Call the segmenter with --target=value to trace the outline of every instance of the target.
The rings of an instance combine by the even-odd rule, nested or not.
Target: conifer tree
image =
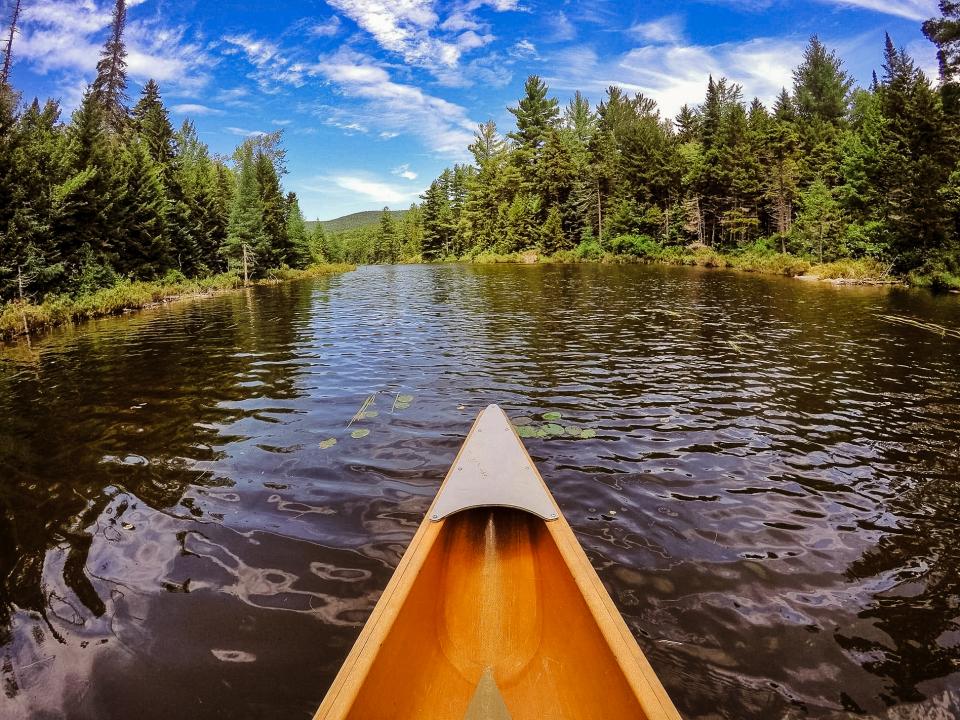
[[[269,244],[264,231],[262,204],[253,155],[253,147],[249,144],[245,144],[239,153],[236,194],[232,205],[227,234],[221,252],[227,258],[231,268],[243,273],[248,277],[254,275],[255,269],[267,268]]]
[[[274,163],[264,151],[258,150],[254,159],[254,169],[259,195],[259,200],[262,216],[263,243],[261,249],[261,259],[267,263],[267,267],[276,267],[282,264],[290,265],[294,262],[292,249],[287,233],[287,210]]]
[[[21,8],[21,0],[14,0],[10,23],[9,24],[8,33],[4,48],[4,59],[2,67],[0,67],[0,93],[5,88],[9,89],[9,78],[12,65],[12,56],[14,38],[17,31],[17,25]]]
[[[153,161],[162,167],[164,174],[176,154],[176,140],[174,131],[169,119],[169,115],[161,99],[157,83],[151,79],[145,84],[140,98],[132,111],[132,118],[134,130],[145,143]]]
[[[102,51],[97,66],[97,76],[92,85],[92,93],[103,109],[105,122],[116,133],[125,132],[128,122],[128,116],[126,106],[127,68],[126,59],[127,53],[123,38],[126,21],[126,0],[115,0],[110,33]]]
[[[377,258],[378,261],[390,264],[396,263],[399,259],[399,241],[394,223],[390,213],[389,208],[385,207],[381,212],[376,239],[378,249]]]
[[[163,185],[160,178],[160,168],[153,159],[145,141],[135,141],[124,149],[124,178],[123,193],[118,203],[124,235],[123,250],[118,256],[116,269],[126,275],[140,279],[150,279],[160,276],[169,266],[169,250],[166,240],[166,225],[167,211]]]
[[[312,262],[311,249],[306,224],[297,196],[294,192],[288,192],[285,201],[286,227],[286,235],[289,246],[289,252],[287,264],[295,268],[305,268]]]
[[[939,5],[941,16],[927,20],[922,27],[924,35],[937,46],[939,70],[941,83],[940,88],[946,110],[953,114],[960,112],[960,3],[955,0],[940,0]]]

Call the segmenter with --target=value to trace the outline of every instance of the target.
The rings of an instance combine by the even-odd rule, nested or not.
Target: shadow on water
[[[957,716],[960,651],[958,560],[960,372],[956,341],[881,321],[884,312],[957,326],[960,308],[954,299],[879,289],[837,289],[778,279],[688,269],[586,266],[371,266],[351,274],[180,304],[54,334],[33,347],[0,353],[0,681],[4,718],[307,717],[315,708],[400,558],[473,418],[490,401],[531,425],[528,447],[634,633],[686,718],[947,718]]]

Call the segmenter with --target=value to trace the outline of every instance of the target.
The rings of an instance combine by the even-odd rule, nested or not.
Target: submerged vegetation
[[[295,193],[284,193],[280,182],[286,168],[280,132],[246,139],[229,158],[212,156],[189,121],[175,132],[155,82],[149,80],[132,109],[127,108],[126,50],[123,39],[126,16],[125,0],[116,0],[110,34],[101,54],[96,77],[69,121],[63,122],[57,100],[24,102],[8,81],[17,14],[12,20],[0,85],[0,304],[0,335],[8,335],[146,305],[168,296],[201,292],[256,280],[297,277],[298,272],[325,261],[316,234],[308,231]]]

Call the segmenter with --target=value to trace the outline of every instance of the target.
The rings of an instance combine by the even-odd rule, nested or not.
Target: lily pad
[[[397,402],[394,407],[398,410],[402,410],[406,409],[410,407],[410,403],[398,402]]]
[[[561,425],[554,423],[549,423],[543,428],[547,435],[552,436],[561,436],[565,434],[565,428]]]
[[[366,411],[362,414],[362,418],[374,418],[378,417],[379,413],[378,411],[372,410],[367,410],[369,411]]]
[[[366,437],[371,431],[367,429],[358,429],[351,432],[351,438],[358,439]]]
[[[404,404],[408,405],[413,402],[415,396],[407,394],[397,396],[397,404]]]
[[[581,430],[580,437],[583,439],[591,439],[596,437],[597,433],[595,429],[588,429]]]
[[[337,443],[337,439],[332,437],[324,440],[319,443],[320,449],[326,449],[331,447]]]
[[[534,424],[534,418],[527,416],[519,416],[513,419],[513,424],[516,426],[528,426]]]
[[[561,412],[552,411],[542,414],[543,419],[549,422],[553,422],[560,419],[562,416]]]
[[[524,438],[529,438],[536,437],[538,430],[535,426],[529,425],[522,425],[515,428],[519,437]]]
[[[572,426],[566,426],[565,430],[568,435],[576,437],[580,437],[581,433],[581,429],[579,427],[570,425]]]

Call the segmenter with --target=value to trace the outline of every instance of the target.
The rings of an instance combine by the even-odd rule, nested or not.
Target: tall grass
[[[0,307],[0,339],[7,340],[23,335],[25,322],[32,336],[59,325],[129,312],[182,298],[216,294],[243,287],[243,280],[235,271],[198,279],[175,278],[155,281],[137,281],[123,280],[112,286],[76,297],[63,295],[49,296],[39,303],[13,301]],[[355,266],[344,264],[318,264],[299,271],[286,268],[269,271],[265,279],[255,281],[251,284],[268,284],[315,277],[352,270]]]

